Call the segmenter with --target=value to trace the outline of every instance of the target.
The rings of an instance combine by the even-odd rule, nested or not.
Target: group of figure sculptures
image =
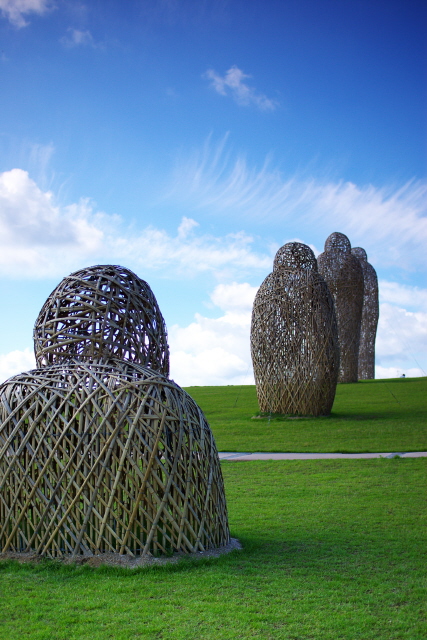
[[[149,285],[126,268],[108,265],[81,270],[64,279],[48,298],[35,322],[34,341],[37,369],[11,378],[0,386],[0,552],[38,554],[53,557],[115,553],[143,556],[176,552],[189,553],[226,545],[230,540],[222,474],[213,435],[201,410],[190,396],[169,378],[169,351],[165,322]]]
[[[202,412],[192,398],[169,377],[169,351],[166,326],[155,297],[148,284],[126,268],[104,264],[80,270],[63,279],[47,299],[36,321],[33,335],[37,369],[14,376],[0,386],[0,552],[33,553],[53,557],[115,553],[143,556],[150,554],[200,551],[226,545],[230,540],[223,480],[214,438]],[[374,377],[374,348],[378,309],[377,277],[362,248],[351,249],[349,239],[339,232],[330,235],[317,262],[310,247],[295,242],[284,245],[276,254],[272,273],[263,281],[254,301],[251,332],[251,349],[260,410],[266,412],[317,415],[329,414],[333,403],[337,381],[350,382]]]
[[[374,379],[375,341],[379,313],[377,276],[375,270],[368,262],[365,249],[352,247],[346,235],[335,232],[326,239],[324,252],[316,259],[312,250],[306,245],[296,242],[289,243],[280,248],[275,257],[272,271],[263,282],[256,295],[253,307],[251,330],[251,352],[260,412],[319,416],[329,414],[334,400],[337,382],[355,382],[359,379]]]

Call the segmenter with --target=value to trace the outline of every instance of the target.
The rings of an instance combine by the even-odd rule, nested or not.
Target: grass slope
[[[396,452],[427,450],[427,378],[364,381],[353,384],[341,384],[337,386],[337,392],[331,416],[314,418],[270,418],[252,419],[258,412],[255,386],[199,387],[190,387],[186,389],[203,409],[213,431],[219,451],[275,452]]]
[[[223,463],[232,534],[242,541],[244,549],[216,560],[202,560],[198,564],[186,562],[164,568],[131,570],[64,566],[49,562],[38,565],[20,565],[15,562],[0,562],[0,639],[5,640],[132,640],[142,638],[172,640],[226,640],[258,638],[264,640],[423,640],[427,637],[426,610],[426,459],[366,460]]]

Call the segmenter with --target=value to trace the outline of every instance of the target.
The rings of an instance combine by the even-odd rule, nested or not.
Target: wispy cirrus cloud
[[[368,257],[385,266],[396,264],[409,269],[425,265],[425,247],[427,243],[427,181],[415,180],[396,186],[376,187],[372,185],[359,185],[349,182],[304,177],[297,175],[286,177],[272,165],[271,158],[267,158],[260,168],[249,166],[243,155],[232,157],[227,147],[227,135],[215,145],[209,139],[201,150],[185,160],[179,158],[168,197],[180,201],[194,211],[249,220],[253,223],[284,224],[292,235],[300,235],[308,229],[313,242],[317,244],[319,236],[325,238],[333,231],[340,231],[349,235],[353,246],[363,245],[368,251]]]
[[[8,19],[11,24],[18,28],[26,27],[29,24],[25,17],[29,14],[43,15],[55,6],[53,0],[0,0],[0,11],[1,15]]]
[[[67,30],[67,34],[60,39],[62,45],[67,48],[84,47],[90,47],[94,49],[99,49],[103,47],[103,45],[96,43],[90,31],[88,30],[83,30],[72,28],[71,27]]]
[[[245,73],[234,64],[223,76],[219,75],[215,70],[211,69],[206,71],[203,77],[211,81],[211,85],[216,92],[224,96],[230,96],[234,99],[236,103],[242,106],[248,106],[252,105],[263,111],[273,111],[278,105],[277,101],[271,99],[266,96],[247,84],[245,80],[252,77]]]

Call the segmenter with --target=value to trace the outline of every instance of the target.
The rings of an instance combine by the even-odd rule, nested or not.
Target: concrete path
[[[267,453],[263,452],[247,453],[225,452],[219,452],[219,456],[220,460],[238,461],[259,460],[302,460],[325,459],[354,459],[385,458],[404,457],[408,458],[423,457],[427,457],[427,451],[422,452],[403,452],[381,453],[356,453],[352,454],[348,453]]]

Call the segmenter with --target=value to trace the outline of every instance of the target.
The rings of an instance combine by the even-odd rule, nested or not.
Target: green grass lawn
[[[426,491],[427,459],[340,460],[223,463],[232,535],[241,539],[244,549],[219,559],[135,570],[64,566],[51,562],[34,565],[20,565],[16,562],[0,562],[0,639],[68,640],[199,639],[225,640],[258,638],[264,640],[423,640],[427,637],[426,548]]]
[[[252,419],[258,412],[255,386],[191,387],[185,388],[203,409],[213,431],[219,451],[267,452],[396,452],[427,450],[427,378],[420,378],[364,381],[353,384],[338,384],[334,406],[330,417],[307,418],[283,418],[279,417]]]
[[[427,499],[427,459],[353,460],[223,462],[223,466],[232,535],[242,542],[243,550],[214,560],[182,561],[176,565],[130,570],[109,567],[65,566],[49,560],[38,565],[0,561],[0,640],[131,640],[139,638],[173,640],[287,639],[292,640],[424,640],[427,636],[426,541]],[[212,427],[220,450],[261,451],[398,451],[427,449],[426,416],[427,378],[383,380],[338,386],[332,417],[312,419],[251,419],[258,411],[254,387],[193,387],[188,390],[205,412]]]

